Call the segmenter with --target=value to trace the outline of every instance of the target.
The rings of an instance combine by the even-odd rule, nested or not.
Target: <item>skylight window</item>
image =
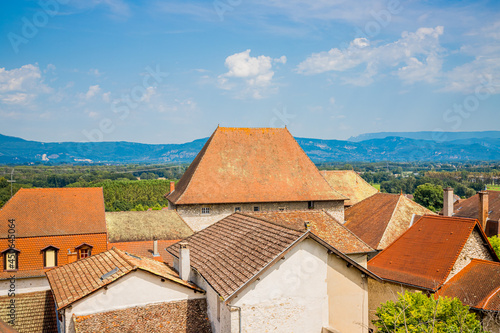
[[[116,266],[115,268],[107,273],[106,273],[100,277],[101,282],[102,281],[108,278],[119,271],[119,270]]]

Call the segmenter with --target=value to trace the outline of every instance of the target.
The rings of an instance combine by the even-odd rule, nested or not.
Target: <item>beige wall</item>
[[[334,329],[340,332],[368,332],[368,279],[359,270],[353,267],[347,267],[346,262],[333,253],[328,256],[328,271],[327,275],[329,314],[329,326]]]
[[[278,211],[280,207],[289,210],[308,210],[308,201],[304,202],[293,202],[271,203],[255,203],[233,204],[187,205],[169,205],[169,209],[176,209],[178,213],[191,228],[195,231],[199,231],[216,222],[226,217],[235,212],[235,207],[241,207],[241,212],[253,212],[255,205],[259,207],[261,211]],[[323,209],[329,213],[340,222],[344,223],[344,208],[343,201],[327,201],[325,202],[314,202],[314,209]],[[201,214],[201,207],[206,207],[210,208],[210,214]]]
[[[35,277],[33,278],[21,278],[15,279],[15,293],[20,294],[41,291],[50,290],[50,286],[46,277]],[[4,296],[8,295],[10,286],[10,280],[0,280],[0,296]]]
[[[369,296],[368,300],[369,316],[368,315],[369,323],[369,327],[375,330],[375,327],[372,323],[372,321],[378,318],[375,314],[377,309],[381,304],[386,302],[390,300],[395,302],[398,298],[398,293],[403,293],[407,291],[412,292],[419,291],[419,289],[413,288],[399,284],[396,284],[388,282],[380,282],[369,278],[368,285],[368,292]]]

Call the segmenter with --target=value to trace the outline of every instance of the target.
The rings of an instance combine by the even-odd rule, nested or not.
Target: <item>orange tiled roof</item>
[[[235,213],[196,233],[184,240],[189,244],[191,267],[197,270],[216,292],[227,301],[246,285],[251,282],[269,266],[284,255],[287,250],[309,237],[313,239],[365,274],[377,278],[373,274],[309,231],[299,231],[252,216],[240,213]],[[180,249],[179,242],[166,249],[174,256],[178,258]]]
[[[167,197],[170,202],[177,204],[244,203],[249,202],[281,202],[314,201],[345,200],[344,196],[332,189],[286,128],[228,128],[218,127],[189,167],[175,188]]]
[[[177,273],[163,263],[143,257],[133,255],[113,247],[112,249],[90,257],[47,271],[46,274],[53,292],[59,310],[66,307],[76,301],[113,282],[135,270],[140,269],[165,278],[192,289],[203,291],[193,284],[187,282],[180,279]],[[101,280],[104,275],[114,270],[117,267],[116,272]]]
[[[435,291],[444,283],[473,230],[478,230],[491,254],[496,258],[495,254],[484,233],[476,220],[463,218],[432,216],[427,215],[419,219],[415,224],[384,250],[368,262],[368,269],[383,279],[420,287],[426,289]]]
[[[92,246],[92,254],[96,254],[106,251],[107,247],[107,236],[105,232],[100,234],[70,235],[64,236],[35,237],[21,238],[16,238],[15,243],[15,247],[20,251],[18,259],[18,264],[19,270],[15,272],[17,278],[23,278],[45,276],[44,261],[43,253],[41,250],[48,246],[53,246],[59,249],[57,256],[57,265],[61,266],[66,264],[77,257],[75,248],[83,243],[86,243]],[[8,249],[9,244],[7,239],[0,239],[0,252]],[[7,272],[2,272],[0,275],[0,280],[4,279],[8,279],[11,273]],[[3,270],[4,264],[4,256],[0,256],[0,270]],[[68,250],[72,253],[68,255]]]
[[[339,192],[349,199],[344,202],[345,206],[351,206],[373,195],[379,191],[372,186],[361,177],[353,170],[324,170],[320,172],[334,190]]]
[[[311,226],[311,231],[332,246],[344,253],[348,254],[373,252],[374,250],[325,211],[319,210],[308,210],[304,211],[293,211],[271,212],[258,212],[246,213],[249,215],[255,216],[293,229],[305,231],[305,222],[309,222]]]
[[[454,216],[472,218],[476,219],[479,215],[479,193],[469,198],[455,202],[454,207]],[[488,219],[496,221],[500,221],[500,191],[494,191],[488,190],[488,200],[489,212],[491,212],[488,217]]]
[[[433,212],[409,199],[403,195],[383,193],[377,193],[350,207],[345,210],[345,226],[374,249],[384,249],[409,228],[414,215],[434,214]]]
[[[500,263],[477,259],[473,259],[470,263],[448,281],[436,294],[436,296],[451,297],[451,298],[458,297],[464,304],[476,309],[491,311],[500,311]]]
[[[12,299],[15,299],[15,309],[16,317],[14,326],[19,333],[57,333],[57,328],[56,315],[53,296],[51,290],[43,291],[29,293],[19,294],[16,293],[15,298],[7,296],[0,297],[0,321],[8,322],[9,318],[8,315],[10,310],[8,307]],[[0,332],[8,333],[17,331],[4,331],[0,323]]]
[[[136,254],[140,256],[156,260],[166,263],[171,267],[173,267],[173,258],[171,254],[166,251],[166,248],[176,243],[181,240],[158,240],[158,247],[159,257],[153,257],[153,240],[149,241],[123,242],[114,242],[108,244],[108,249],[115,247],[121,250],[126,251],[130,253]]]
[[[15,233],[17,237],[25,237],[48,236],[97,233],[106,233],[106,227],[104,209],[104,202],[102,188],[41,188],[39,189],[20,189],[3,207],[0,211],[0,238],[6,238],[8,233],[8,219],[15,219]]]

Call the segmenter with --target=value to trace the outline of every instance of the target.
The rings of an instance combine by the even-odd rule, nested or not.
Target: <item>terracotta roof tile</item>
[[[464,304],[474,308],[489,311],[500,311],[500,263],[477,259],[473,259],[469,264],[453,277],[437,292],[436,296],[451,297],[451,298],[458,297]]]
[[[250,202],[283,202],[345,200],[344,196],[332,189],[286,128],[228,128],[218,127],[189,167],[176,186],[174,191],[167,196],[168,200],[175,204],[243,203]]]
[[[21,189],[0,209],[0,238],[6,238],[8,233],[8,219],[15,219],[15,229],[17,237],[30,237],[98,233],[106,233],[106,227],[104,211],[104,202],[102,188],[41,188],[39,189]]]
[[[489,251],[493,254],[493,250],[489,244],[477,221],[470,219],[427,215],[418,220],[415,224],[384,250],[368,262],[368,269],[383,279],[416,286],[431,290],[436,290],[444,283],[469,237],[474,229],[478,230],[487,244]]]
[[[306,211],[294,211],[247,213],[249,215],[263,218],[267,220],[296,230],[305,231],[305,222],[309,222],[311,226],[311,231],[329,244],[342,252],[347,254],[372,252],[374,250],[325,211],[319,210],[308,210]]]
[[[176,243],[181,240],[158,240],[158,248],[159,256],[154,258],[153,253],[153,240],[148,241],[126,242],[116,242],[108,244],[108,249],[115,247],[124,251],[131,253],[136,254],[140,256],[152,259],[166,263],[171,267],[173,267],[173,258],[171,254],[166,251],[166,248]]]
[[[333,189],[334,189],[349,199],[344,202],[345,206],[351,206],[379,192],[376,188],[372,186],[367,182],[353,170],[324,170],[320,172]]]
[[[163,209],[164,210],[152,211],[106,212],[106,219],[109,241],[114,242],[147,241],[154,238],[160,240],[177,240],[185,238],[193,234],[192,230],[179,215],[176,211]]]
[[[479,215],[479,193],[469,198],[455,202],[454,207],[454,216],[460,217],[464,217],[477,219]],[[488,217],[490,219],[496,221],[500,221],[500,191],[493,191],[489,190],[488,192],[489,212],[491,212]]]
[[[414,214],[417,215],[434,214],[433,212],[407,198],[403,195],[383,193],[377,193],[361,201],[345,210],[345,226],[374,249],[383,249],[390,244],[409,228]]]
[[[140,269],[165,278],[190,288],[203,291],[197,287],[180,279],[177,273],[170,268],[165,264],[158,261],[134,255],[116,248],[112,249],[90,257],[47,271],[46,274],[48,279],[56,301],[59,310],[97,290],[115,281],[136,269]],[[119,270],[103,279],[104,275],[112,272],[115,268]]]
[[[37,292],[18,294],[14,297],[5,296],[0,298],[0,319],[7,323],[9,319],[8,314],[9,310],[8,306],[12,298],[15,299],[15,306],[16,313],[15,326],[14,326],[19,333],[57,333],[57,325],[54,301],[51,290]],[[2,328],[0,324],[0,331],[3,332]]]

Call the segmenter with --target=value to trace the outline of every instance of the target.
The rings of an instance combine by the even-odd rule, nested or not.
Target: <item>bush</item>
[[[440,298],[429,297],[419,292],[405,292],[404,294],[398,293],[399,296],[396,302],[389,301],[380,305],[376,312],[378,319],[373,321],[375,325],[381,333],[452,333],[459,332],[476,333],[485,332],[482,327],[480,322],[473,313],[469,312],[469,308],[461,303],[457,298]]]

